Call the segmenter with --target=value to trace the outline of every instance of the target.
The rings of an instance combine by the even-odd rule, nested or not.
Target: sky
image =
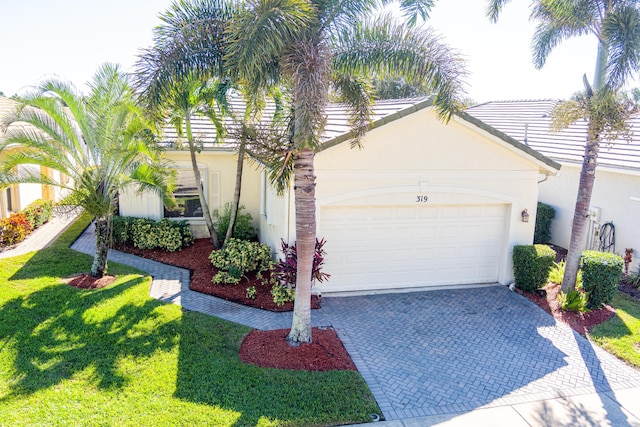
[[[152,45],[153,28],[161,22],[157,16],[171,4],[171,0],[112,0],[108,1],[82,0],[0,0],[0,91],[9,96],[20,92],[46,78],[56,76],[72,82],[82,91],[86,91],[86,83],[103,62],[120,63],[127,72],[132,70],[140,49]],[[466,60],[468,75],[466,79],[468,96],[476,102],[501,100],[565,98],[582,89],[582,77],[585,73],[591,82],[593,76],[597,44],[595,38],[587,36],[567,41],[553,51],[542,70],[534,69],[529,46],[536,24],[529,21],[528,0],[514,0],[506,5],[497,24],[491,24],[484,14],[486,2],[482,0],[439,0],[428,23],[442,38],[444,42],[454,49]]]

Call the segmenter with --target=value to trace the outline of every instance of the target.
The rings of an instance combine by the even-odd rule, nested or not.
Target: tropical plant
[[[618,136],[629,136],[628,118],[635,109],[635,104],[620,93],[621,87],[640,70],[640,6],[638,2],[627,0],[534,0],[532,4],[531,18],[539,22],[532,41],[533,60],[536,68],[542,68],[552,50],[566,39],[590,34],[595,35],[598,41],[598,48],[593,86],[584,76],[585,92],[577,95],[569,102],[560,104],[561,110],[553,115],[559,118],[553,127],[558,128],[565,127],[581,118],[588,120],[588,130],[572,226],[571,236],[562,288],[564,292],[574,289],[587,228],[587,220],[600,145],[603,140],[613,140]],[[491,20],[496,21],[503,7],[510,0],[489,0],[487,12]]]
[[[162,162],[149,137],[151,130],[136,105],[126,76],[114,65],[106,64],[100,67],[89,86],[90,90],[88,97],[83,97],[68,83],[57,80],[45,81],[34,93],[27,96],[15,111],[3,119],[2,125],[7,137],[0,142],[0,184],[34,183],[62,188],[68,195],[57,204],[61,206],[80,207],[96,218],[96,251],[90,274],[99,278],[106,272],[111,223],[119,191],[130,185],[157,192],[171,205],[171,172]],[[59,172],[70,178],[59,182],[30,168],[20,168],[24,165],[40,165]]]
[[[236,211],[236,223],[231,237],[241,240],[251,240],[256,238],[256,231],[252,224],[253,219],[250,213],[246,212],[241,212],[245,209],[245,205],[240,205]],[[223,212],[215,211],[214,213],[217,218],[217,228],[221,238],[227,235],[231,221],[233,213],[232,214],[234,204],[232,203],[225,204]]]
[[[212,217],[204,190],[203,182],[197,160],[197,153],[201,151],[201,146],[194,137],[192,130],[192,120],[196,115],[208,117],[215,126],[218,138],[224,134],[224,129],[222,116],[226,109],[226,101],[225,97],[226,85],[215,81],[209,82],[198,79],[193,73],[172,82],[171,86],[162,91],[155,89],[154,71],[156,67],[161,66],[162,60],[159,50],[151,48],[146,50],[139,62],[139,71],[136,75],[136,85],[139,91],[139,98],[148,112],[160,123],[167,121],[175,128],[179,138],[186,140],[189,151],[192,169],[194,176],[199,200],[205,222],[210,235],[210,239],[215,248],[220,248],[221,244]]]
[[[171,27],[177,30],[176,37],[167,37],[163,56],[166,72],[157,81],[169,82],[177,76],[194,72],[215,75],[221,70],[235,82],[244,86],[251,97],[258,97],[277,84],[285,84],[290,93],[292,109],[291,136],[286,147],[281,149],[280,162],[273,170],[280,171],[270,176],[285,177],[293,170],[294,180],[298,273],[292,327],[287,339],[293,345],[311,341],[310,301],[312,264],[316,236],[314,154],[320,147],[325,121],[325,110],[330,94],[351,111],[350,120],[353,131],[353,145],[357,147],[370,124],[372,99],[371,78],[404,77],[409,84],[425,88],[434,95],[434,106],[440,117],[446,120],[461,105],[463,68],[461,61],[428,30],[394,21],[390,16],[373,16],[377,2],[366,1],[260,0],[243,4],[221,0],[184,1],[174,4],[170,12]],[[400,3],[401,11],[414,25],[418,18],[426,19],[433,4],[432,0],[407,0]]]
[[[297,246],[295,242],[292,246],[288,244],[283,240],[281,240],[281,248],[284,259],[279,260],[275,267],[275,274],[280,281],[290,287],[295,287],[297,282]],[[322,271],[326,254],[324,246],[327,242],[323,239],[319,240],[316,238],[312,269],[312,283],[316,281],[321,283],[330,278],[330,275]]]
[[[589,294],[576,289],[577,290],[571,290],[567,293],[559,292],[558,296],[558,300],[562,309],[565,310],[583,312],[589,311],[587,306],[589,298]]]

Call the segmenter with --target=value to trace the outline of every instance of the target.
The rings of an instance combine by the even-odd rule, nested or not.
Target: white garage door
[[[332,275],[328,283],[322,287],[323,292],[373,290],[399,288],[488,283],[496,282],[505,238],[505,205],[458,205],[454,206],[382,206],[322,207],[319,231],[326,240],[327,259],[325,271]]]

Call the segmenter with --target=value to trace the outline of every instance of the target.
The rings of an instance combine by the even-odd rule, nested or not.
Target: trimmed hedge
[[[551,240],[551,228],[552,222],[555,217],[556,213],[555,209],[551,206],[538,201],[537,205],[537,209],[534,236],[534,244],[548,244]]]
[[[590,251],[584,251],[582,255],[581,262],[583,284],[583,288],[589,295],[588,308],[592,309],[601,307],[602,305],[610,303],[615,295],[618,284],[621,278],[624,263],[622,258],[618,255],[606,252]]]
[[[513,263],[515,282],[516,286],[524,291],[531,292],[546,285],[549,273],[553,265],[555,258],[555,251],[546,245],[534,244],[536,245],[515,245],[513,252]]]
[[[145,218],[124,217],[116,216],[112,222],[112,241],[116,244],[132,245],[141,249],[161,249],[170,252],[176,251],[193,244],[195,240],[187,221],[173,221],[168,219],[164,219],[157,221]]]

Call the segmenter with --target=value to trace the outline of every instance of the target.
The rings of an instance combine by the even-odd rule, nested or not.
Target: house
[[[379,101],[374,107],[374,126],[364,139],[362,149],[351,149],[346,111],[340,106],[329,106],[323,148],[315,157],[317,222],[317,235],[326,239],[326,271],[332,275],[329,283],[320,286],[322,292],[370,292],[502,283],[506,284],[513,279],[511,256],[513,245],[532,243],[539,182],[557,174],[560,165],[522,143],[464,113],[454,116],[448,124],[439,121],[429,99]],[[279,197],[270,186],[259,167],[250,165],[245,170],[242,202],[256,220],[261,241],[277,249],[281,238],[292,243],[295,239],[295,211],[293,190]],[[213,209],[231,200],[235,175],[235,158],[230,147],[206,141],[197,161],[206,172],[205,187]],[[146,194],[148,204],[132,194],[121,197],[121,213],[127,215],[162,217],[160,200]],[[186,151],[168,150],[166,154],[180,169],[183,189],[189,188],[188,155]],[[204,137],[213,133],[201,122],[200,134]],[[531,216],[528,222],[522,221],[525,210]],[[198,228],[201,219],[189,218]]]
[[[12,212],[16,212],[23,209],[34,201],[39,199],[56,201],[60,199],[59,190],[47,185],[33,184],[14,184],[0,188],[0,219],[8,217]],[[16,102],[8,98],[0,97],[0,118],[7,114],[11,113],[17,106]],[[36,166],[23,166],[26,168],[33,168],[40,169],[40,172],[56,179],[56,180],[65,179],[65,177],[60,177],[60,174],[48,168]],[[3,133],[0,129],[0,141],[3,137]]]
[[[468,114],[503,132],[561,164],[562,168],[559,177],[540,183],[540,201],[556,208],[556,217],[552,226],[552,243],[567,248],[569,244],[580,172],[587,132],[587,122],[581,120],[563,131],[555,133],[550,131],[552,109],[562,101],[551,100],[519,101],[491,102],[467,109]],[[632,119],[633,139],[629,142],[624,140],[606,141],[601,144],[591,202],[589,231],[584,248],[611,251],[623,256],[626,248],[632,248],[640,252],[640,226],[638,220],[640,216],[640,115],[636,114]]]

